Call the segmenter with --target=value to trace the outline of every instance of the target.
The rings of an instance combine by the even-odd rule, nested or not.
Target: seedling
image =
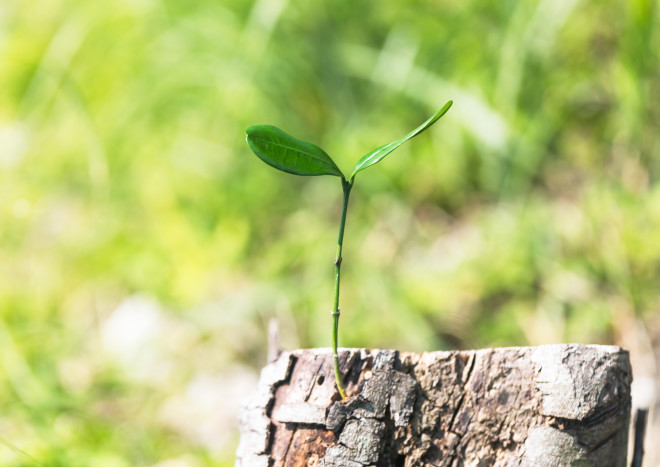
[[[338,338],[340,273],[342,261],[343,240],[349,197],[357,173],[377,163],[405,142],[426,130],[448,111],[454,101],[449,100],[443,107],[424,123],[404,137],[379,147],[366,154],[357,162],[348,180],[328,154],[318,146],[298,139],[271,125],[257,125],[249,127],[246,132],[247,143],[253,152],[266,163],[279,170],[293,174],[307,176],[332,175],[340,178],[343,191],[343,201],[336,255],[334,260],[335,272],[334,305],[331,314],[333,318],[332,343],[333,361],[337,387],[343,400],[346,396],[339,369],[337,347]]]

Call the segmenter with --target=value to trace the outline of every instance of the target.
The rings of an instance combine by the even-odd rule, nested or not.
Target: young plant
[[[450,100],[437,112],[424,123],[404,137],[379,147],[366,154],[357,162],[348,180],[328,154],[318,146],[298,139],[271,125],[257,125],[249,127],[246,132],[247,143],[253,152],[266,163],[279,170],[293,174],[307,176],[332,175],[340,178],[343,191],[343,201],[336,255],[334,260],[335,272],[334,304],[332,314],[333,319],[332,342],[333,362],[337,388],[343,400],[346,396],[339,369],[337,347],[338,337],[340,274],[342,259],[343,240],[349,197],[357,173],[375,164],[408,140],[423,132],[432,125],[448,111],[454,101]]]

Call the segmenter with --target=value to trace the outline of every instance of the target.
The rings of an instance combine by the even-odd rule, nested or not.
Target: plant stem
[[[346,399],[346,394],[343,385],[339,367],[337,347],[338,345],[338,325],[340,313],[339,303],[340,275],[342,259],[342,254],[343,240],[347,210],[350,192],[353,184],[342,177],[343,199],[343,204],[338,238],[337,251],[334,262],[335,266],[335,280],[334,307],[332,313],[333,321],[332,344],[334,370],[335,374],[337,387],[342,399]]]

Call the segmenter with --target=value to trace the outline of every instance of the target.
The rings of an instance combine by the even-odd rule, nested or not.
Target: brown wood
[[[611,346],[553,345],[527,348],[507,348],[414,354],[383,350],[341,349],[340,360],[349,399],[341,402],[335,387],[330,350],[324,349],[300,350],[285,353],[263,369],[257,389],[242,410],[240,423],[241,435],[236,465],[244,467],[275,466],[321,466],[353,467],[376,466],[562,466],[566,465],[625,466],[631,401],[630,396],[631,371],[627,351]]]

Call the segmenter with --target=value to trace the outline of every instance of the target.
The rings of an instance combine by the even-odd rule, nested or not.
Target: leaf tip
[[[451,108],[453,104],[453,100],[449,100],[442,108],[440,111],[441,115],[443,115]]]

